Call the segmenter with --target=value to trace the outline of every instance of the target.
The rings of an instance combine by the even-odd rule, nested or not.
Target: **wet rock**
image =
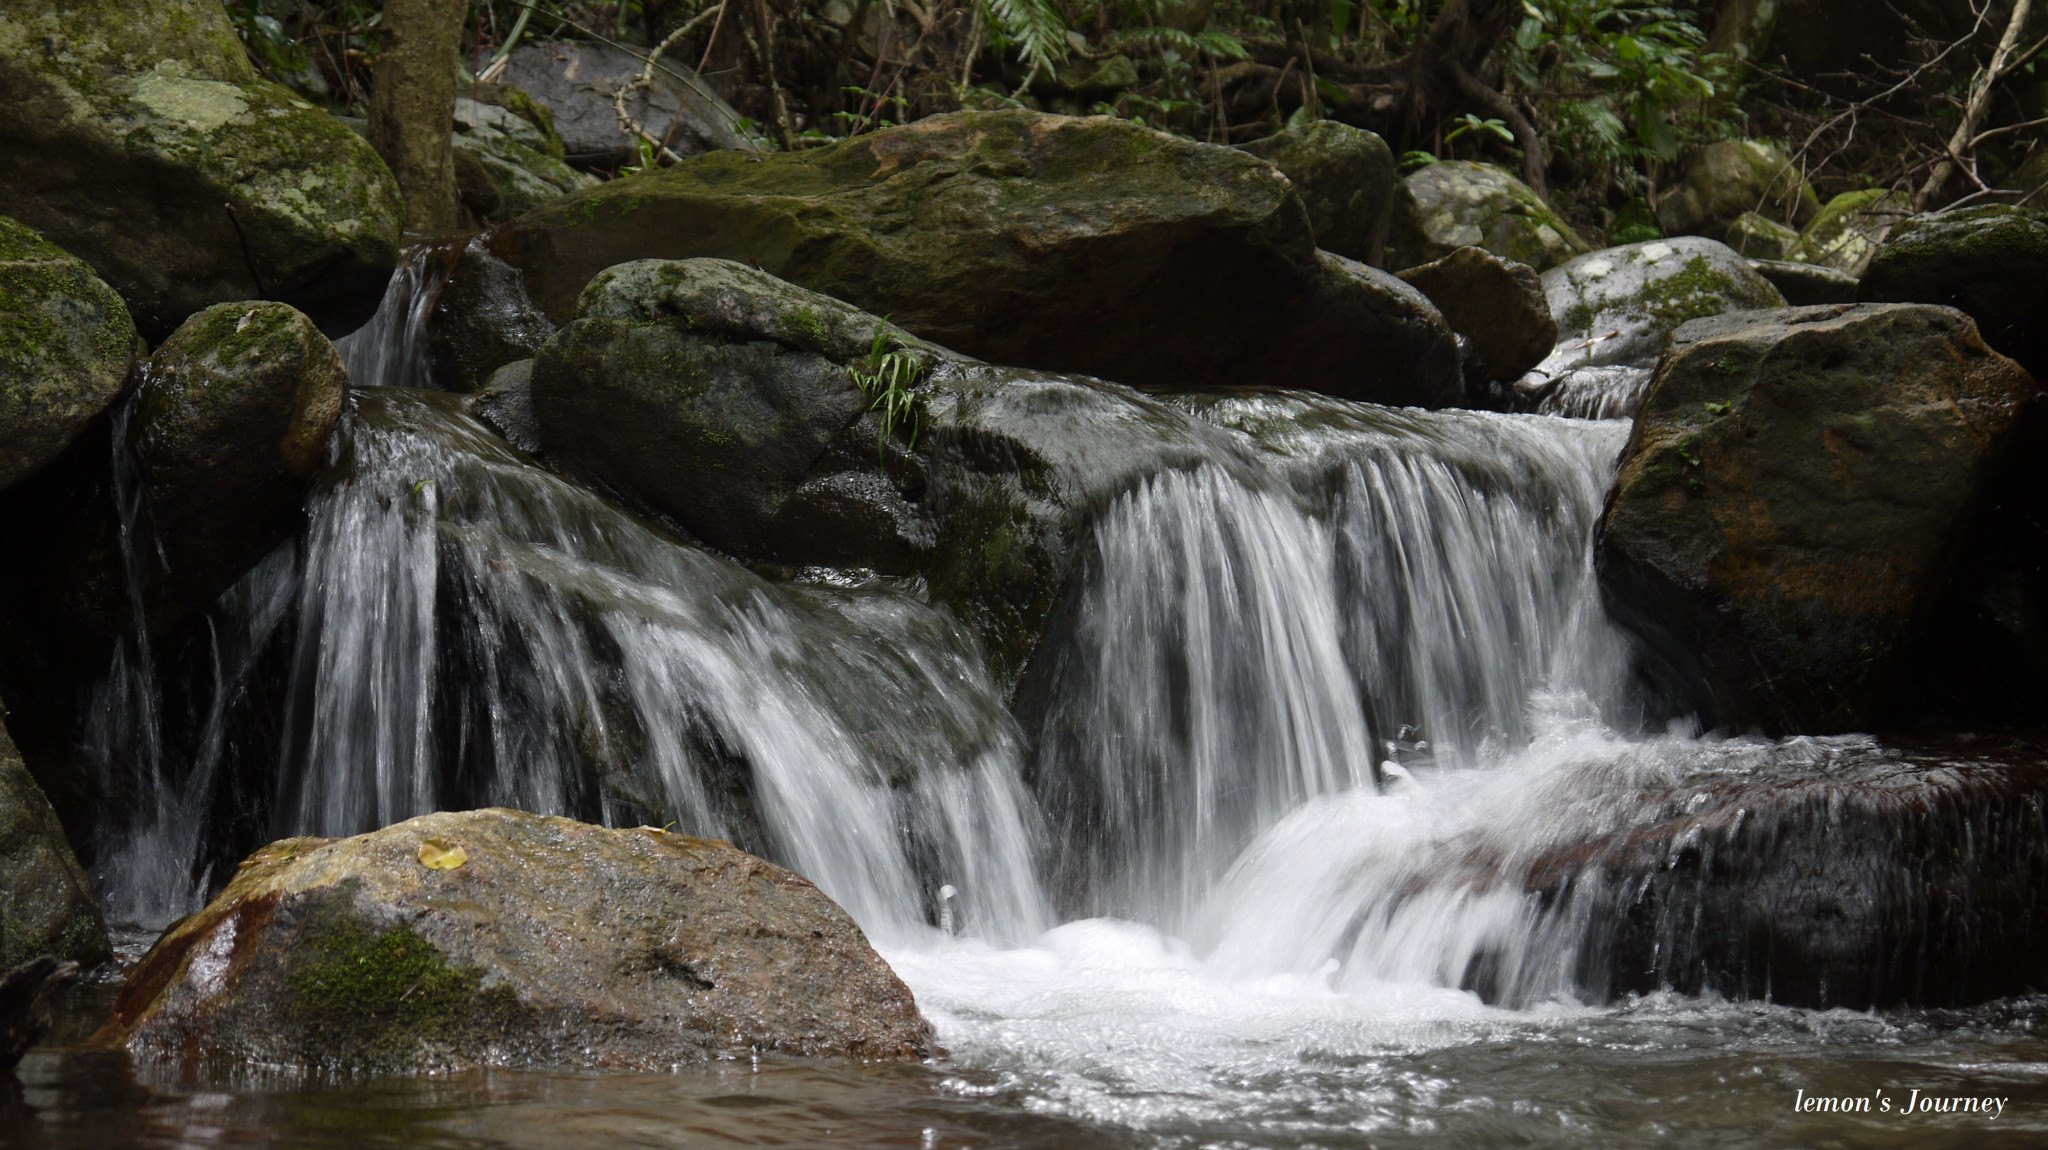
[[[1547,356],[1558,340],[1558,325],[1551,313],[1540,276],[1527,265],[1503,259],[1481,249],[1468,246],[1434,262],[1401,271],[1400,278],[1423,293],[1440,310],[1454,331],[1470,340],[1490,380],[1515,380],[1531,370]]]
[[[88,424],[106,411],[125,388],[140,346],[123,301],[83,263],[13,220],[0,215],[0,489],[4,489],[56,458]]]
[[[286,839],[255,852],[211,905],[169,930],[133,972],[100,1039],[143,1057],[405,1074],[473,1066],[594,1066],[651,1069],[753,1053],[907,1061],[930,1053],[929,1033],[910,995],[845,912],[803,878],[729,846],[646,828],[612,830],[559,818],[496,809],[426,815],[351,840]]]
[[[1299,197],[1273,167],[1234,149],[1197,144],[1107,117],[1077,119],[1022,112],[964,112],[860,136],[829,147],[766,156],[724,151],[564,197],[492,233],[491,249],[524,272],[530,296],[553,321],[566,323],[584,286],[598,271],[629,259],[709,256],[736,260],[891,319],[908,332],[989,361],[1160,387],[1282,385],[1363,400],[1440,405],[1460,394],[1446,328],[1415,324],[1406,303],[1385,322],[1361,325],[1355,274],[1320,259]]]
[[[515,361],[498,369],[475,395],[471,410],[515,447],[530,453],[540,451],[539,426],[533,410],[531,387],[533,360]]]
[[[1658,221],[1668,235],[1698,235],[1725,240],[1730,226],[1746,213],[1762,214],[1769,222],[1802,226],[1819,211],[1818,198],[1786,155],[1774,146],[1755,140],[1722,140],[1700,149],[1688,160],[1682,180],[1660,197],[1657,206]]]
[[[78,977],[78,964],[43,955],[26,961],[0,974],[0,1071],[10,1071],[48,1030],[52,1023],[56,999]]]
[[[596,184],[596,179],[565,164],[563,141],[548,128],[544,112],[525,99],[526,116],[508,104],[519,104],[524,94],[497,96],[503,103],[483,102],[459,94],[456,101],[454,145],[456,149],[458,193],[480,223],[501,223],[568,192]]]
[[[1813,265],[1838,270],[1852,277],[1860,277],[1894,226],[1911,214],[1909,198],[1902,193],[1880,188],[1840,194],[1828,202],[1808,225],[1791,251],[1790,258]]]
[[[66,5],[20,4],[0,14],[0,208],[90,264],[124,300],[144,337],[160,341],[192,313],[219,301],[266,297],[292,302],[338,336],[371,316],[397,256],[402,204],[392,176],[363,139],[283,87],[259,79],[221,5],[205,0],[149,0],[141,5],[84,0]]]
[[[1799,243],[1801,236],[1799,232],[1753,212],[1745,212],[1727,225],[1723,239],[1734,250],[1752,260],[1785,261]]]
[[[296,527],[312,476],[323,463],[346,397],[348,382],[339,354],[308,317],[285,304],[259,301],[215,305],[192,317],[159,348],[146,367],[128,433],[144,478],[148,506],[163,559],[163,590],[172,602],[191,609],[207,605]]]
[[[1788,305],[1797,306],[1855,302],[1858,286],[1856,278],[1833,268],[1790,261],[1749,259],[1750,267],[1780,291]]]
[[[1516,387],[1527,396],[1541,397],[1542,410],[1567,415],[1597,414],[1584,408],[1588,402],[1601,407],[1600,415],[1628,415],[1673,332],[1686,321],[1741,310],[1782,307],[1784,298],[1741,257],[1721,243],[1698,237],[1680,237],[1606,249],[1571,261],[1543,275],[1544,289],[1559,330],[1559,344]]]
[[[1527,185],[1503,169],[1487,164],[1453,161],[1428,165],[1402,180],[1395,193],[1388,267],[1398,270],[1440,260],[1462,246],[1482,247],[1493,254],[1544,271],[1588,251],[1590,246]]]
[[[1397,175],[1391,150],[1381,136],[1330,120],[1318,120],[1286,129],[1264,139],[1238,146],[1242,150],[1270,162],[1289,178],[1306,207],[1317,244],[1324,250],[1369,264],[1376,264]]]
[[[2022,368],[1987,348],[1969,318],[1951,309],[1916,305],[1838,305],[1720,316],[1681,327],[1642,405],[1602,527],[1598,555],[1603,591],[1613,615],[1643,640],[1649,671],[1682,709],[1696,709],[1712,723],[1801,733],[1870,728],[1890,718],[1883,702],[1917,671],[1909,654],[1916,626],[1935,606],[1957,558],[1954,546],[2039,392]]]
[[[0,969],[11,968],[43,955],[93,966],[111,957],[107,934],[90,882],[78,863],[54,810],[28,771],[5,727],[0,725]]]
[[[638,160],[636,142],[619,123],[613,99],[615,91],[639,78],[645,60],[613,46],[574,41],[537,41],[516,49],[508,60],[504,79],[547,109],[564,146],[566,162],[582,168],[613,169]],[[689,67],[664,60],[650,87],[638,91],[626,101],[627,112],[675,154],[685,157],[720,149],[745,149],[753,146],[740,128],[741,117],[704,82],[692,78]]]
[[[1771,754],[1765,746],[1736,744],[1725,751],[1731,761],[1761,760],[1757,771],[1708,773],[1650,793],[1627,827],[1536,859],[1527,882],[1556,918],[1591,930],[1579,963],[1585,994],[1596,1001],[1666,989],[1818,1009],[1961,1006],[2048,987],[2048,956],[2034,910],[2048,876],[2048,770],[2037,748],[1981,745],[1881,747],[1867,740],[1804,740]]]
[[[2048,214],[2007,205],[1984,205],[1915,217],[1896,226],[1872,260],[1859,286],[1859,300],[1941,304],[1961,309],[1975,319],[1985,341],[2038,376],[2048,376],[2048,275]]]
[[[503,365],[530,358],[557,328],[529,297],[519,270],[500,256],[494,246],[503,233],[488,233],[467,240],[459,249],[448,253],[447,262],[429,261],[437,278],[428,328],[428,355],[432,377],[448,390],[465,393],[477,390]]]

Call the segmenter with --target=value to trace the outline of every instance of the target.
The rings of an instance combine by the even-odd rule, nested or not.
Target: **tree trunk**
[[[375,65],[369,114],[369,140],[393,172],[405,200],[405,226],[408,231],[435,233],[457,230],[463,222],[456,192],[452,132],[459,43],[467,0],[391,0],[384,6],[381,27],[383,44]]]

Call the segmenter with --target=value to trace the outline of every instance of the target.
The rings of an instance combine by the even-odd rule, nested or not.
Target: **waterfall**
[[[350,380],[357,386],[436,387],[427,355],[428,326],[442,286],[447,254],[443,248],[424,244],[407,249],[397,265],[373,316],[361,329],[334,341]]]

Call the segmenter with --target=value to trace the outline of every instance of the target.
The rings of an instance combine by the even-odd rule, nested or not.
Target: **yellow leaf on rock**
[[[467,860],[467,854],[463,848],[442,838],[436,837],[424,840],[419,849],[418,856],[420,863],[430,869],[441,870],[451,870],[462,866]]]

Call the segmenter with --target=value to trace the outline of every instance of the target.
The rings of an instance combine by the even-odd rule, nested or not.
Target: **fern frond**
[[[1068,58],[1070,46],[1066,38],[1067,27],[1056,0],[983,0],[986,16],[1002,38],[1017,47],[1022,58],[1034,74],[1042,69],[1048,71]]]

